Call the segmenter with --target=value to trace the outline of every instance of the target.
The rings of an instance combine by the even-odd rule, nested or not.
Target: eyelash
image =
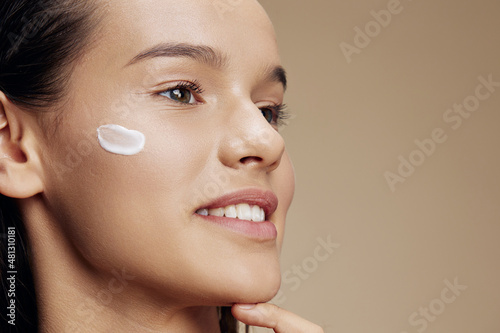
[[[154,94],[156,95],[163,98],[169,98],[163,95],[163,94],[168,93],[167,92],[176,90],[177,89],[182,90],[186,90],[190,91],[194,98],[196,99],[196,95],[194,94],[199,95],[203,94],[204,90],[203,89],[197,80],[193,80],[195,81],[185,81],[177,83],[175,86],[167,88],[167,89],[160,91]],[[187,104],[183,103],[170,99],[170,100],[179,104],[185,105]]]
[[[278,128],[289,124],[286,120],[291,119],[291,115],[288,109],[287,105],[282,103],[277,105],[270,105],[259,108],[261,110],[268,109],[272,111],[273,115],[273,122],[275,122]],[[185,89],[200,95],[204,93],[204,90],[196,79],[193,81],[186,81],[180,82],[173,87],[162,91],[157,94],[161,96],[161,94],[177,89]],[[178,102],[180,104],[184,104],[179,102]],[[275,117],[277,119],[274,121]]]
[[[185,89],[186,89],[196,93],[200,95],[203,94],[204,90],[203,89],[197,80],[195,80],[192,82],[187,81],[178,83],[175,87],[166,90]]]
[[[285,104],[279,104],[277,105],[272,105],[261,107],[260,110],[266,109],[270,109],[273,113],[273,121],[274,123],[274,118],[276,118],[275,122],[278,128],[279,127],[280,127],[288,125],[288,121],[285,121],[291,118],[291,114],[288,109],[288,106]]]

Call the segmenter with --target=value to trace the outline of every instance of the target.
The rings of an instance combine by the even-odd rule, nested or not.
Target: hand
[[[298,316],[275,305],[268,303],[260,303],[258,304],[235,304],[232,308],[232,313],[235,318],[245,324],[260,327],[272,328],[276,333],[324,333],[323,329],[319,326],[308,321]]]

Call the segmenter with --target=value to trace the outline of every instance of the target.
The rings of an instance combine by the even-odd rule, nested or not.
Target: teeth
[[[251,206],[245,203],[235,205],[230,205],[223,208],[204,209],[200,209],[195,212],[200,215],[209,216],[217,216],[222,217],[222,216],[257,222],[261,222],[265,221],[265,213],[263,209],[256,205]]]
[[[237,211],[236,206],[232,205],[225,207],[225,215],[226,217],[235,218],[237,217]]]
[[[251,217],[252,221],[264,221],[263,214],[264,211],[259,206],[255,205],[251,207]],[[262,210],[262,214],[261,212]]]
[[[208,215],[223,217],[225,213],[225,209],[223,208],[217,208],[213,209],[209,209],[208,211]]]
[[[240,219],[247,220],[252,220],[252,210],[248,204],[240,204],[236,206],[237,213],[237,217]]]
[[[209,214],[207,209],[201,209],[197,211],[198,214],[206,216]]]

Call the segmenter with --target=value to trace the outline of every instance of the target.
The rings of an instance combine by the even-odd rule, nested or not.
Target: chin
[[[278,293],[281,283],[281,277],[279,267],[269,269],[264,272],[255,272],[244,277],[239,276],[235,278],[232,283],[231,292],[232,292],[231,303],[260,303],[269,301]]]

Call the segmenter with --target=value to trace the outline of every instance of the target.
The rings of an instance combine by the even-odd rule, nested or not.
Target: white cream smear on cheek
[[[137,130],[130,130],[119,125],[111,124],[100,126],[97,130],[99,145],[105,150],[111,153],[122,155],[134,155],[143,150],[145,143],[145,135]]]

